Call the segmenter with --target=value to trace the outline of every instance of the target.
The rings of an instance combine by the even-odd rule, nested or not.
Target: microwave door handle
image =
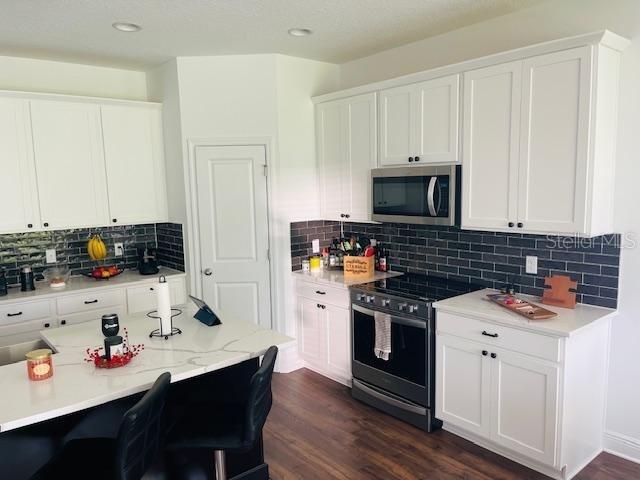
[[[437,217],[437,211],[435,207],[434,200],[435,190],[437,183],[437,176],[432,176],[429,181],[427,195],[427,204],[429,212],[432,217]]]

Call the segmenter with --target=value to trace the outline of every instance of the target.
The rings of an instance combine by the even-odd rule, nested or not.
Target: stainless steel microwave
[[[455,165],[430,165],[417,167],[381,168],[372,170],[372,220],[382,222],[391,222],[436,225],[453,225],[458,222],[459,216],[458,196],[460,181],[460,167]]]

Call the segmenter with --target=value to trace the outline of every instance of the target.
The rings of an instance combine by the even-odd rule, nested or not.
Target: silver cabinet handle
[[[205,276],[211,276],[213,272],[211,268],[206,268],[203,272]]]

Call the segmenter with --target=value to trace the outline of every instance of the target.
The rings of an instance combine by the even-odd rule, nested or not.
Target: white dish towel
[[[375,334],[374,355],[378,358],[387,361],[389,360],[391,352],[391,319],[390,315],[379,312],[374,312]]]

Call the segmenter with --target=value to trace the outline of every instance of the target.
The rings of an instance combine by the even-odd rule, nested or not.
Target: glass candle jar
[[[53,374],[52,350],[48,349],[39,349],[31,351],[26,354],[28,375],[29,379],[34,381],[49,379]]]

